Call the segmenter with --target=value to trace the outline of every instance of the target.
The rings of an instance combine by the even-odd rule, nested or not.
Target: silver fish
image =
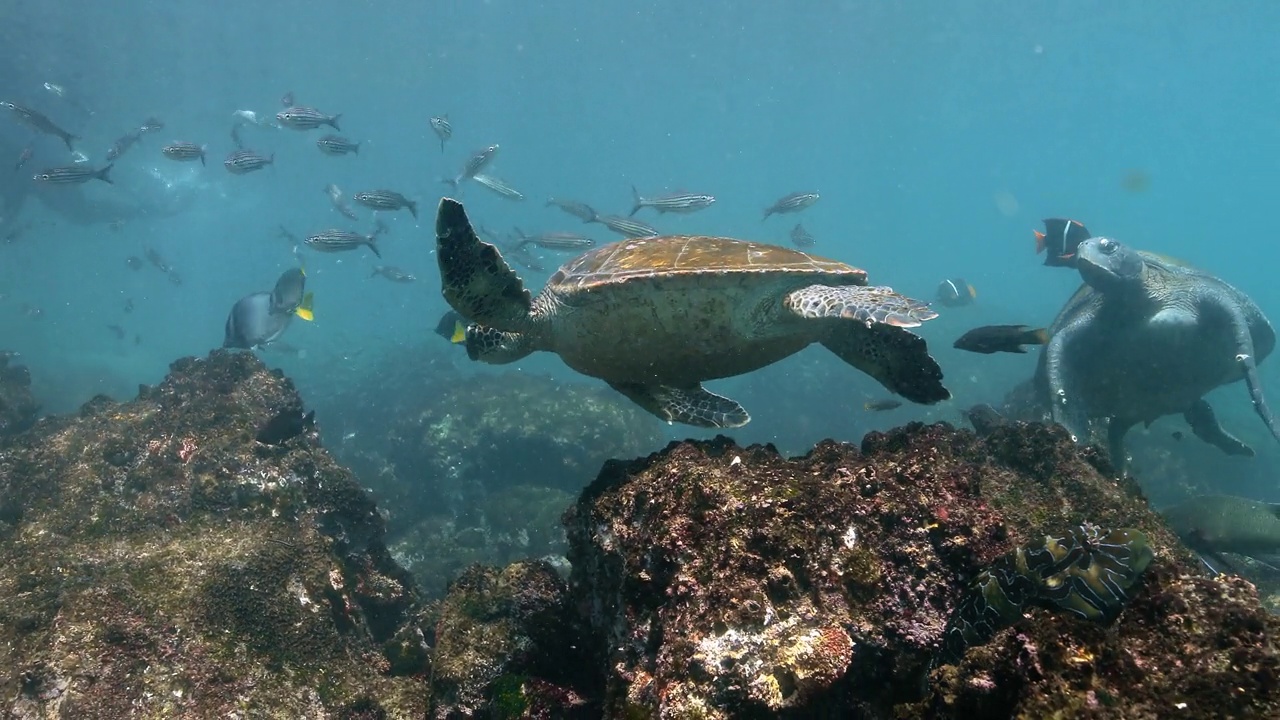
[[[251,150],[238,150],[231,153],[224,161],[224,167],[233,174],[242,175],[255,171],[260,170],[274,162],[274,153],[267,158]]]
[[[630,218],[613,215],[599,216],[597,221],[603,224],[611,230],[621,235],[625,238],[648,237],[655,237],[660,234],[656,229],[644,223]]]
[[[330,126],[337,130],[341,130],[338,124],[341,114],[327,115],[314,108],[299,106],[293,106],[281,111],[276,114],[277,120],[282,126],[297,130],[308,130],[317,128],[324,124]]]
[[[785,196],[779,199],[772,205],[764,210],[763,220],[774,214],[782,214],[798,212],[814,204],[820,197],[819,193],[813,192],[796,192]]]
[[[379,265],[373,267],[370,277],[381,276],[393,282],[402,283],[412,283],[418,279],[412,274],[405,272],[394,266],[387,266]]]
[[[281,98],[281,103],[284,108],[290,108],[295,105],[294,94],[292,91],[287,91]]]
[[[594,246],[596,242],[591,238],[578,234],[557,232],[540,234],[531,236],[524,233],[517,227],[514,232],[520,237],[520,241],[516,246],[533,245],[544,249],[573,251],[580,250]]]
[[[109,164],[99,170],[97,170],[86,164],[47,169],[33,176],[34,181],[55,185],[82,184],[92,179],[98,179],[112,185],[109,175],[113,165]]]
[[[637,189],[633,186],[634,205],[629,215],[634,216],[641,208],[650,207],[662,213],[672,212],[677,213],[691,213],[711,206],[715,201],[715,197],[707,194],[681,193],[671,193],[651,198],[642,197]]]
[[[21,169],[32,157],[34,153],[34,147],[28,144],[21,152],[14,167],[14,171]]]
[[[521,193],[502,180],[493,176],[481,173],[477,173],[471,178],[476,182],[505,198],[518,201],[525,200],[525,195]]]
[[[335,184],[330,183],[325,189],[333,205],[343,216],[353,220],[359,219],[357,215],[348,205],[341,189]]]
[[[452,136],[453,130],[447,114],[441,116],[431,117],[429,121],[431,128],[439,138],[442,154],[444,150],[445,142]]]
[[[362,235],[354,232],[336,229],[330,229],[309,236],[304,240],[304,244],[317,251],[330,253],[354,250],[366,245],[379,259],[381,255],[373,235]]]
[[[201,161],[202,165],[206,164],[205,146],[198,145],[188,142],[175,142],[162,147],[162,154],[168,158],[179,161],[191,161],[197,159]]]
[[[554,198],[550,198],[545,204],[545,206],[555,206],[567,213],[582,220],[585,223],[595,222],[599,217],[597,212],[587,204],[571,200],[566,200]]]
[[[149,118],[140,126],[139,131],[144,134],[157,131],[164,128],[165,126],[163,121],[153,116]]]
[[[357,192],[353,196],[354,201],[366,207],[376,210],[397,210],[403,208],[409,209],[414,218],[417,218],[417,203],[409,200],[398,192],[383,189],[383,190]]]
[[[359,154],[360,143],[350,141],[349,139],[336,135],[330,134],[317,139],[316,144],[321,152],[327,155],[336,156],[344,155],[352,153]]]
[[[62,129],[54,123],[45,115],[37,111],[6,101],[0,101],[0,106],[11,111],[19,121],[39,132],[59,137],[66,145],[69,151],[74,152],[73,142],[76,136]]]
[[[127,134],[116,140],[106,154],[107,161],[114,161],[120,157],[142,138],[142,134],[141,129]]]
[[[790,239],[793,245],[799,248],[804,248],[811,247],[816,243],[816,239],[799,223],[790,231]]]
[[[458,175],[451,181],[447,181],[455,187],[465,180],[473,178],[476,174],[481,172],[491,164],[499,149],[499,145],[495,144],[473,154],[467,161]]]
[[[537,257],[528,252],[527,246],[518,245],[509,250],[508,256],[517,263],[528,270],[541,273],[546,272],[546,268]]]

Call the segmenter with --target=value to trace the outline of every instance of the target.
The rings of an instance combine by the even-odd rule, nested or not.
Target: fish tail
[[[359,154],[360,143],[355,143],[353,147],[353,151],[355,154]]]
[[[110,179],[109,174],[114,165],[113,163],[107,165],[95,173],[94,177],[110,184],[114,184],[112,180]]]
[[[372,252],[380,259],[382,258],[380,251],[377,246],[375,238],[372,234],[366,238],[366,243]]]
[[[768,219],[773,212],[773,208],[766,208],[762,218],[762,222]]]
[[[69,151],[74,152],[73,141],[79,138],[71,133],[66,133],[61,136]]]
[[[314,320],[314,295],[310,292],[306,292],[301,302],[294,312],[297,317],[309,322]]]
[[[412,216],[416,219],[418,218],[417,205],[417,201],[406,201],[407,206],[410,211]]]
[[[466,336],[466,329],[461,315],[453,310],[449,310],[441,318],[435,330],[436,334],[452,343],[457,344],[465,342]]]
[[[1050,336],[1047,328],[1040,328],[1026,331],[1022,337],[1020,344],[1037,345],[1044,345],[1048,343]]]
[[[967,292],[971,300],[972,299],[976,299],[978,295],[976,288],[971,284],[967,284]]]
[[[335,129],[340,131],[341,129],[339,126],[338,122],[342,115],[343,114],[339,113],[330,117],[326,122]]]
[[[1036,253],[1038,254],[1045,251],[1047,248],[1046,237],[1045,233],[1038,231],[1033,231],[1035,236],[1036,246]]]
[[[200,151],[200,158],[203,166],[207,166],[206,155],[207,145],[201,146]]]
[[[629,214],[629,218],[633,216],[643,207],[643,199],[634,185],[632,186],[633,194],[633,200],[634,204],[632,209]]]

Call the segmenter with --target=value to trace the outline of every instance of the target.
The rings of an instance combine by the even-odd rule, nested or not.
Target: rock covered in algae
[[[1275,716],[1280,710],[1280,622],[1263,611],[1250,585],[1230,578],[1209,580],[1128,480],[1117,480],[1095,451],[1077,448],[1061,429],[1012,423],[983,438],[942,425],[918,426],[867,436],[861,449],[825,441],[804,457],[786,460],[768,447],[737,448],[730,440],[679,443],[643,460],[609,464],[568,515],[575,606],[586,612],[596,663],[603,672],[605,717],[840,717],[844,718],[1171,717]],[[1029,596],[982,637],[968,637],[947,659],[947,629],[986,574],[1020,555],[1025,567],[1048,567]],[[1071,545],[1063,535],[1094,526],[1128,534],[1087,538],[1126,545],[1121,568],[1150,564],[1124,582],[1122,602],[1084,602],[1081,595],[1106,565],[1056,554]],[[1027,552],[1048,552],[1048,565],[1029,562]],[[1050,550],[1047,535],[1063,546]]]
[[[27,367],[13,362],[15,354],[5,351],[0,351],[0,437],[20,432],[31,426],[36,421],[39,408],[31,392],[31,376]]]
[[[393,563],[382,541],[383,523],[365,492],[308,431],[271,447],[254,441],[259,427],[281,413],[301,413],[301,402],[289,381],[265,368],[253,355],[215,351],[205,359],[179,359],[164,382],[124,404],[96,397],[75,416],[45,419],[0,450],[0,662],[0,691],[9,718],[422,717],[427,707],[428,650],[409,576]]]

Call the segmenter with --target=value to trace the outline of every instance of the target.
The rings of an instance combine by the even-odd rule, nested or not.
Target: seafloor
[[[38,419],[27,370],[4,367],[0,382],[0,715],[20,718],[1280,718],[1280,619],[1265,611],[1254,586],[1237,576],[1208,577],[1129,480],[1120,480],[1097,451],[1077,448],[1058,428],[1016,422],[980,436],[939,423],[868,435],[860,447],[824,441],[803,457],[785,458],[768,446],[738,447],[729,439],[679,443],[637,459],[648,438],[620,420],[595,422],[592,438],[569,422],[542,437],[501,417],[509,396],[486,412],[421,415],[403,428],[398,458],[361,449],[374,496],[321,445],[317,430],[302,422],[303,401],[288,380],[245,352],[176,361],[166,379],[128,403],[96,398],[72,416]],[[519,477],[462,451],[505,441],[537,462],[543,477]],[[584,394],[571,410],[609,416],[606,400]],[[532,380],[513,389],[532,396],[544,391]],[[479,379],[466,396],[474,402],[487,386]],[[420,491],[406,481],[419,462]]]

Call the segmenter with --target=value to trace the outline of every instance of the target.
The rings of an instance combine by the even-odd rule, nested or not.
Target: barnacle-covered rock
[[[423,632],[412,581],[392,560],[383,543],[383,524],[365,490],[323,450],[312,431],[266,446],[254,440],[263,423],[283,412],[301,412],[301,401],[288,380],[267,370],[254,355],[215,351],[206,358],[177,360],[164,382],[124,404],[96,397],[75,416],[45,419],[0,449],[0,669],[0,692],[13,718],[420,717],[426,712],[427,634]]]
[[[641,461],[610,463],[567,516],[575,605],[587,613],[598,667],[604,669],[604,717],[749,717],[1265,717],[1280,711],[1280,621],[1265,613],[1249,586],[1231,578],[1209,580],[1128,479],[1118,479],[1094,449],[1076,447],[1062,429],[1009,422],[983,438],[939,424],[868,435],[859,449],[826,441],[802,458],[784,459],[769,447],[738,447],[729,440],[678,443]],[[989,628],[967,636],[952,620],[984,605],[998,610]],[[996,604],[992,593],[1025,581],[1018,596]]]

